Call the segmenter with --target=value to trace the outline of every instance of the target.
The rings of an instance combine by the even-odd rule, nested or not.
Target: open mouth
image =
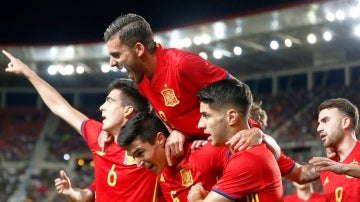
[[[146,168],[151,171],[154,172],[155,172],[154,164],[149,164]]]
[[[326,135],[322,133],[321,135],[320,133],[320,137],[322,141],[325,141],[326,137]]]

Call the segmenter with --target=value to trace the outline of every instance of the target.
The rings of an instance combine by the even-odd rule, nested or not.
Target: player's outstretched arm
[[[64,196],[71,202],[93,202],[95,197],[94,198],[94,193],[88,189],[73,188],[71,185],[71,181],[70,180],[67,176],[64,170],[60,170],[60,177],[55,179],[54,184],[55,182],[56,191],[57,189],[58,193]]]
[[[330,159],[326,157],[312,157],[314,158],[310,159],[309,163],[315,166],[317,171],[322,171],[327,170],[335,173],[341,175],[347,175],[353,177],[360,178],[360,167],[359,165],[347,164],[337,162]]]
[[[88,119],[85,115],[73,108],[61,95],[58,91],[41,78],[31,69],[19,59],[15,57],[11,54],[4,50],[3,49],[3,53],[10,61],[4,71],[11,73],[25,76],[27,78],[37,91],[46,105],[55,114],[64,120],[80,133],[81,124],[84,120]]]
[[[295,165],[293,169],[287,174],[284,177],[289,180],[292,181],[293,181],[299,184],[303,184],[311,182],[315,180],[319,179],[320,173],[320,172],[315,169],[315,166],[309,164],[305,165],[300,165],[302,164],[295,163]]]

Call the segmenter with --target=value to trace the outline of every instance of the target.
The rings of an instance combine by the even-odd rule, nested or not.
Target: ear
[[[135,45],[135,50],[137,54],[138,57],[141,57],[145,51],[145,48],[143,44],[139,42],[138,41]]]
[[[346,116],[346,118],[345,116],[342,120],[342,127],[345,129],[347,129],[351,127],[351,119],[350,118]]]
[[[229,126],[230,125],[232,125],[237,123],[239,118],[239,115],[237,111],[233,109],[229,109],[226,114]]]
[[[135,111],[133,106],[127,105],[129,106],[125,106],[124,109],[124,116],[128,119],[133,115],[134,111]]]
[[[158,145],[164,146],[165,143],[167,138],[166,137],[164,133],[162,132],[158,132],[156,136],[155,143],[156,144],[160,144]]]

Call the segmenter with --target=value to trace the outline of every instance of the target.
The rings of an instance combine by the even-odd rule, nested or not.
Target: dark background
[[[0,11],[0,44],[6,45],[43,44],[59,44],[93,42],[102,41],[103,33],[107,26],[119,15],[131,12],[143,16],[151,25],[154,32],[208,21],[212,20],[244,15],[256,12],[289,6],[295,4],[299,4],[313,1],[285,0],[181,0],[155,0],[129,1],[117,0],[109,1],[105,0],[73,1],[66,0],[58,1],[51,0],[42,2],[40,1],[9,1],[3,2]]]

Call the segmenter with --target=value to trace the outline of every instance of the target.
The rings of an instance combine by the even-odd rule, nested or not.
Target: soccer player
[[[313,187],[311,181],[310,183],[306,183],[301,185],[295,182],[293,182],[293,186],[294,186],[296,190],[295,193],[289,195],[284,197],[284,202],[326,202],[325,196],[323,194],[316,192],[314,192]]]
[[[174,48],[163,48],[160,44],[155,42],[152,30],[148,22],[143,17],[130,13],[121,16],[114,20],[104,32],[104,40],[106,43],[110,57],[110,65],[120,68],[126,68],[129,78],[135,81],[141,94],[147,98],[156,113],[166,125],[170,131],[170,134],[165,145],[168,163],[171,165],[171,156],[178,156],[183,154],[183,145],[186,140],[205,139],[209,137],[203,131],[197,128],[197,122],[200,117],[199,110],[199,103],[196,97],[196,93],[205,85],[224,78],[236,79],[224,69],[211,63],[194,53]],[[243,149],[253,144],[251,139],[244,135],[241,141]],[[257,142],[261,137],[262,132],[255,128],[247,135],[259,135],[254,138]],[[272,146],[276,151],[280,151],[277,144]]]
[[[184,146],[184,155],[173,159],[174,165],[170,167],[167,163],[165,152],[165,142],[169,135],[169,131],[160,119],[154,113],[138,113],[130,118],[121,130],[118,140],[118,144],[126,149],[135,159],[139,167],[144,167],[159,175],[159,183],[164,197],[167,201],[186,202],[188,193],[191,186],[198,182],[203,182],[203,186],[209,190],[216,182],[218,178],[222,175],[223,169],[227,159],[228,150],[224,147],[213,147],[208,143],[201,147],[191,150],[191,142],[186,142]]]
[[[325,148],[332,148],[337,155],[338,159],[334,161],[328,158],[322,157],[313,157],[309,162],[317,167],[317,169],[321,171],[320,178],[322,183],[323,191],[326,197],[327,201],[341,202],[354,201],[358,201],[360,198],[360,169],[359,165],[360,157],[360,142],[356,138],[355,131],[358,125],[359,119],[359,113],[357,107],[347,99],[343,98],[334,98],[323,101],[318,107],[318,124],[317,131],[322,141]]]
[[[224,170],[223,175],[219,180],[212,188],[210,192],[206,194],[206,189],[199,183],[193,186],[190,191],[188,197],[188,202],[205,201],[215,201],[219,202],[226,201],[257,201],[262,202],[273,201],[271,202],[283,201],[283,189],[281,179],[281,175],[276,160],[271,152],[264,143],[258,145],[248,149],[231,153]],[[253,100],[252,94],[249,87],[245,84],[232,79],[222,79],[206,86],[196,94],[200,102],[200,109],[201,117],[198,123],[198,127],[204,130],[204,133],[210,135],[211,144],[220,147],[226,147],[226,142],[239,131],[249,127],[247,122],[249,115],[249,110]]]
[[[69,185],[64,173],[60,172],[61,178],[55,181],[55,185],[59,193],[67,195],[69,199],[77,201],[90,201],[94,200],[99,202],[118,201],[116,202],[126,201],[151,202],[156,201],[157,176],[143,168],[138,168],[133,158],[127,154],[125,150],[119,147],[116,143],[117,138],[121,128],[132,115],[138,112],[150,110],[147,100],[139,94],[133,82],[128,79],[117,79],[110,83],[109,88],[109,92],[104,103],[99,108],[102,114],[102,123],[89,118],[85,115],[72,107],[55,89],[42,79],[24,63],[4,50],[3,53],[11,60],[4,71],[25,76],[35,88],[48,108],[56,115],[63,119],[75,129],[78,133],[82,135],[90,148],[95,165],[94,170],[94,180],[93,189],[83,189],[80,193],[78,189],[69,190]],[[98,137],[101,132],[106,132],[113,136],[113,141],[107,143],[105,152],[101,152],[98,143]],[[94,191],[94,194],[89,193]]]

